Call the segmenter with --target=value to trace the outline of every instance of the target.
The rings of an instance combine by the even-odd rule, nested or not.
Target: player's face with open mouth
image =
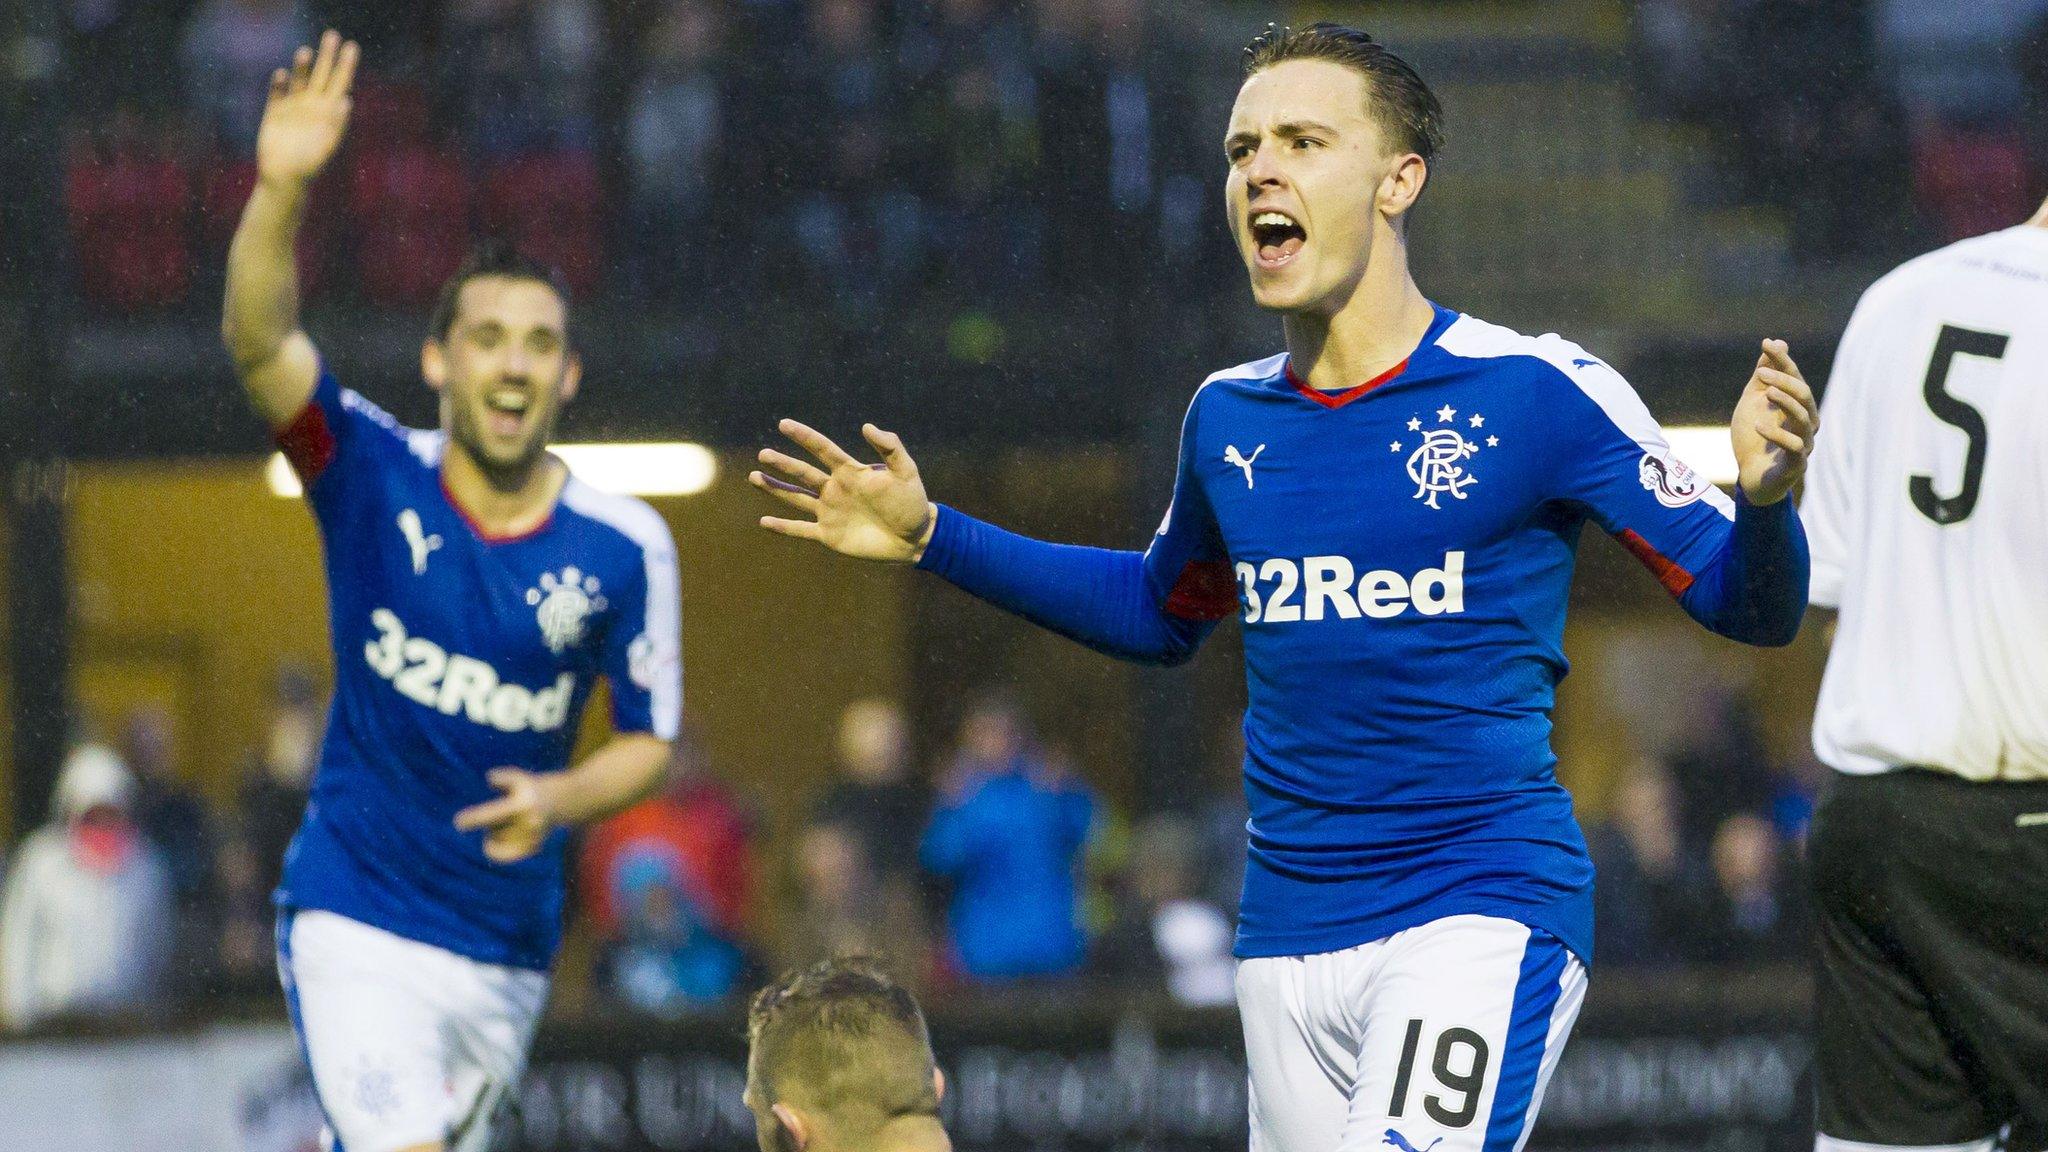
[[[1348,300],[1364,273],[1372,246],[1377,189],[1396,159],[1383,154],[1380,132],[1369,116],[1369,85],[1362,73],[1323,59],[1288,60],[1255,74],[1243,84],[1232,113],[1224,148],[1230,167],[1226,188],[1227,209],[1258,305],[1278,311],[1334,313]]]
[[[481,276],[461,288],[454,326],[439,351],[439,380],[435,380],[433,349],[429,350],[428,377],[442,390],[445,418],[452,440],[489,472],[519,473],[538,459],[551,436],[561,406],[573,395],[577,380],[576,364],[567,346],[565,309],[562,299],[547,285],[533,280]]]

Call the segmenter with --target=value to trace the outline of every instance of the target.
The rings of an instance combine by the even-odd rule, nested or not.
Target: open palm
[[[325,33],[317,50],[302,46],[295,55],[292,67],[275,70],[257,139],[257,160],[259,175],[265,180],[306,181],[315,176],[334,154],[344,133],[351,108],[350,89],[359,57],[359,47],[331,30]]]
[[[916,466],[898,436],[870,424],[862,426],[865,439],[883,458],[882,464],[861,463],[824,435],[794,420],[783,420],[778,429],[813,455],[822,467],[772,449],[762,449],[758,459],[783,474],[781,479],[757,471],[750,474],[749,482],[809,515],[811,519],[760,518],[762,526],[784,535],[816,541],[841,554],[866,559],[911,563],[920,557],[936,519]]]

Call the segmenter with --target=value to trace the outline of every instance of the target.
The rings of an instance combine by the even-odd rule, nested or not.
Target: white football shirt
[[[1823,419],[1801,509],[1812,551],[1811,603],[1840,609],[1839,626],[1818,699],[1813,746],[1824,763],[1860,775],[1908,765],[1942,770],[1973,780],[2048,779],[2048,228],[2020,226],[1952,245],[1902,265],[1865,291],[1844,333],[1823,399]]]

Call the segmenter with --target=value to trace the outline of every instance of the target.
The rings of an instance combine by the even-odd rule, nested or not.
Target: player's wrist
[[[294,214],[303,207],[309,196],[311,185],[318,175],[318,170],[303,173],[267,171],[259,167],[256,182],[256,190],[274,199],[283,207]]]
[[[1748,484],[1738,482],[1736,489],[1737,503],[1760,508],[1775,505],[1787,499],[1794,484],[1790,483],[1780,485],[1758,482],[1754,487]]]
[[[921,562],[935,534],[939,519],[939,509],[935,502],[927,501],[927,513],[924,525],[915,535],[912,551],[909,560],[913,565]]]
[[[548,829],[566,826],[574,822],[567,815],[567,800],[564,781],[568,773],[537,774],[534,778],[534,813]]]

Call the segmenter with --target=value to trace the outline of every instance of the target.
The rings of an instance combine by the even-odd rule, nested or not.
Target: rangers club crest
[[[528,589],[525,599],[528,604],[537,608],[537,619],[544,641],[552,652],[559,653],[581,640],[585,633],[587,617],[606,608],[606,600],[599,592],[601,582],[594,576],[587,576],[574,566],[567,566],[559,574],[543,572],[536,587]]]
[[[1441,509],[1440,499],[1445,493],[1458,500],[1467,499],[1466,489],[1479,482],[1467,463],[1482,450],[1481,442],[1467,437],[1467,432],[1485,428],[1484,415],[1474,412],[1459,424],[1457,410],[1447,404],[1435,412],[1435,426],[1425,428],[1421,416],[1411,417],[1406,424],[1406,431],[1420,436],[1419,443],[1396,439],[1390,443],[1390,449],[1395,455],[1407,451],[1406,470],[1408,478],[1417,485],[1414,498],[1422,500],[1433,509]],[[1499,446],[1499,437],[1490,434],[1485,437],[1484,447],[1490,448]]]

